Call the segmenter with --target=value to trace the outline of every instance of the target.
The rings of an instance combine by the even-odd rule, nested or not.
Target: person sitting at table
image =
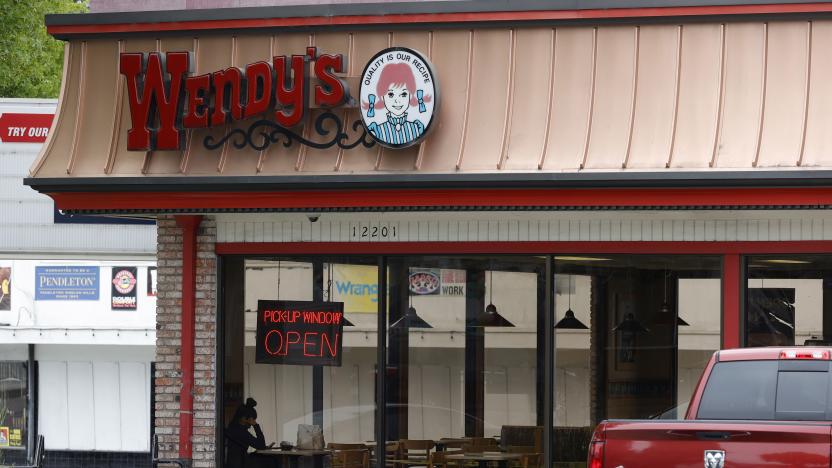
[[[247,454],[249,447],[259,450],[270,448],[275,444],[266,445],[264,435],[256,420],[257,414],[255,407],[257,403],[253,398],[247,398],[246,402],[238,408],[232,420],[225,431],[226,442],[226,468],[252,468],[256,466],[255,460]],[[254,428],[254,435],[249,429]]]

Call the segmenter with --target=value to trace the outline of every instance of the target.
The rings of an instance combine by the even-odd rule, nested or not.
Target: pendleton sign
[[[232,67],[196,76],[192,74],[193,59],[190,52],[120,53],[119,71],[125,77],[131,120],[126,147],[131,151],[184,150],[186,129],[223,126],[235,121],[258,118],[247,128],[233,128],[220,138],[209,136],[203,142],[207,149],[217,149],[230,140],[237,148],[249,146],[259,150],[279,141],[289,147],[293,141],[317,148],[336,146],[347,149],[361,145],[369,147],[377,143],[390,148],[404,148],[420,142],[427,134],[438,110],[438,89],[431,65],[419,52],[404,47],[395,47],[380,51],[367,63],[360,78],[359,103],[352,98],[345,78],[346,60],[342,54],[319,54],[316,47],[307,47],[305,55],[275,56],[270,60],[251,63],[242,68]],[[350,143],[340,117],[329,111],[319,114],[314,122],[314,130],[320,135],[331,135],[333,139],[323,142],[310,140],[294,129],[303,124],[312,103],[317,108],[331,109],[339,106],[360,107],[361,119],[353,123],[353,131],[363,126],[364,132]]]

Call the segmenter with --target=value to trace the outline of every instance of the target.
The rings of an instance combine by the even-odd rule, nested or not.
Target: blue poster
[[[99,267],[81,266],[36,266],[36,300],[99,300]]]

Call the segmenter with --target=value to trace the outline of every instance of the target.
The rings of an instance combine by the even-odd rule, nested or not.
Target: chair
[[[151,450],[151,459],[152,467],[155,468],[161,465],[163,466],[168,465],[173,465],[177,466],[181,468],[186,468],[187,466],[185,462],[181,460],[177,459],[166,459],[158,457],[158,434],[153,434]]]
[[[445,444],[446,450],[442,451],[436,451],[431,454],[429,464],[430,468],[434,468],[438,467],[445,468],[449,468],[449,463],[450,461],[445,458],[449,455],[460,454],[464,452],[461,450],[449,450],[450,446],[451,445]]]
[[[499,451],[499,445],[497,440],[493,438],[485,437],[473,437],[469,438],[465,441],[465,445],[475,448],[480,450],[474,450],[479,452],[486,451]]]
[[[385,445],[385,465],[391,467],[393,466],[391,460],[398,458],[399,448],[399,442],[388,442],[383,445]],[[371,444],[367,446],[369,451],[370,461],[375,467],[376,460],[376,456],[378,448],[378,444]]]
[[[535,453],[543,453],[543,426],[506,426],[501,427],[501,437],[500,435],[501,446],[505,449],[515,446],[528,447],[533,445]]]
[[[431,440],[420,440],[404,439],[399,441],[398,452],[398,457],[390,461],[394,464],[393,465],[406,467],[417,466],[430,466],[431,460],[431,451],[434,447],[434,442]]]
[[[327,448],[334,450],[365,450],[368,448],[366,444],[360,443],[333,443],[331,442],[327,444]]]
[[[332,456],[332,468],[369,468],[369,451],[365,446],[364,448],[348,449],[336,449]],[[354,444],[333,444],[336,445],[356,445]]]
[[[462,449],[462,447],[468,443],[467,439],[453,438],[443,438],[438,441],[437,450],[440,450],[439,447],[444,447],[444,449]]]
[[[43,466],[43,462],[45,458],[45,444],[43,435],[39,435],[37,438],[33,456],[28,465],[15,465],[16,468],[40,468]]]

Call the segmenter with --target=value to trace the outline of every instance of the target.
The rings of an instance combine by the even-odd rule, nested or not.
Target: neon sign
[[[280,301],[258,300],[256,343],[256,363],[317,366],[340,366],[343,341],[344,304],[339,302],[292,301]]]

